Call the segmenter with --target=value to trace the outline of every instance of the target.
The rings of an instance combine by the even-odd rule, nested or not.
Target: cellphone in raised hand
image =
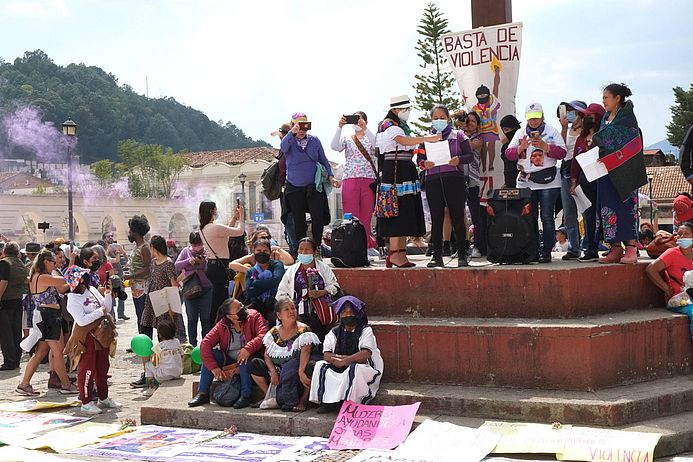
[[[353,114],[355,115],[344,115],[344,117],[347,125],[348,124],[357,124],[360,118],[358,114]]]

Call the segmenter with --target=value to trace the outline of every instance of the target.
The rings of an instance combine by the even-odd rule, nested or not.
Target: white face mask
[[[356,124],[354,124],[353,127],[355,132],[359,132],[363,130],[363,128]]]
[[[406,110],[401,110],[398,114],[399,119],[403,121],[407,121],[409,117],[411,110],[409,109],[404,109]]]

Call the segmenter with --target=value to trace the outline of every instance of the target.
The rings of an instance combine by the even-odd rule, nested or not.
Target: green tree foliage
[[[186,164],[184,152],[174,153],[173,148],[165,148],[161,145],[140,143],[131,139],[119,142],[118,151],[123,161],[122,165],[117,163],[115,169],[127,176],[130,193],[133,197],[148,198],[154,197],[163,198],[173,197],[178,179]]]
[[[104,189],[112,183],[114,179],[114,164],[111,160],[107,159],[102,159],[102,160],[95,162],[91,164],[91,170],[93,174],[96,178],[101,188]]]
[[[693,123],[693,84],[691,84],[690,89],[687,91],[680,87],[673,88],[675,99],[675,104],[671,107],[672,117],[671,123],[667,125],[668,137],[668,141],[674,146],[680,146],[688,129]]]
[[[427,133],[430,129],[430,122],[429,111],[437,104],[443,104],[453,113],[460,109],[460,98],[458,88],[453,74],[447,62],[441,40],[441,36],[450,32],[447,20],[434,3],[429,3],[425,9],[417,30],[420,36],[416,46],[417,56],[423,61],[420,65],[422,73],[415,75],[415,108],[425,114],[412,124],[419,133]]]
[[[127,85],[119,85],[116,77],[97,67],[83,64],[56,65],[42,50],[26,53],[11,64],[0,59],[0,111],[10,112],[19,107],[29,105],[40,107],[44,114],[44,120],[52,121],[58,128],[69,116],[78,123],[79,149],[83,162],[90,163],[103,159],[117,160],[119,140],[134,139],[145,143],[169,145],[175,151],[198,151],[260,146],[269,146],[264,142],[251,139],[241,130],[229,122],[219,123],[212,121],[200,111],[181,104],[169,97],[150,99],[136,93]]]

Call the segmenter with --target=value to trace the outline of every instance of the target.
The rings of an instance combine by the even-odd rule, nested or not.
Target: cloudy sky
[[[275,143],[268,134],[297,111],[306,112],[327,149],[341,113],[365,110],[373,127],[384,114],[391,96],[412,92],[419,62],[414,49],[417,37],[416,28],[427,0],[395,1],[369,0],[332,1],[120,0],[0,0],[0,57],[10,62],[28,50],[43,49],[58,65],[80,62],[101,67],[143,94],[147,77],[150,97],[169,96],[206,113],[212,120],[230,120],[252,137]],[[693,80],[693,2],[682,0],[659,1],[649,0],[514,0],[513,20],[525,24],[517,103],[521,109],[531,99],[544,103],[549,123],[556,125],[555,108],[560,101],[576,99],[599,103],[603,86],[613,81],[626,82],[633,89],[635,108],[648,146],[665,138],[673,101],[672,86],[688,88]],[[453,32],[471,28],[469,0],[437,0]]]

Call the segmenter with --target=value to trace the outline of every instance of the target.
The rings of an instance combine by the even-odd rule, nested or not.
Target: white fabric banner
[[[480,196],[483,204],[493,191],[503,185],[503,163],[500,154],[502,132],[499,126],[500,120],[507,114],[515,115],[524,125],[523,114],[516,114],[515,99],[518,81],[522,38],[522,23],[511,23],[481,28],[446,35],[441,38],[443,47],[455,76],[468,112],[473,110],[479,114],[482,122],[479,131],[485,142],[481,155],[480,180]]]

